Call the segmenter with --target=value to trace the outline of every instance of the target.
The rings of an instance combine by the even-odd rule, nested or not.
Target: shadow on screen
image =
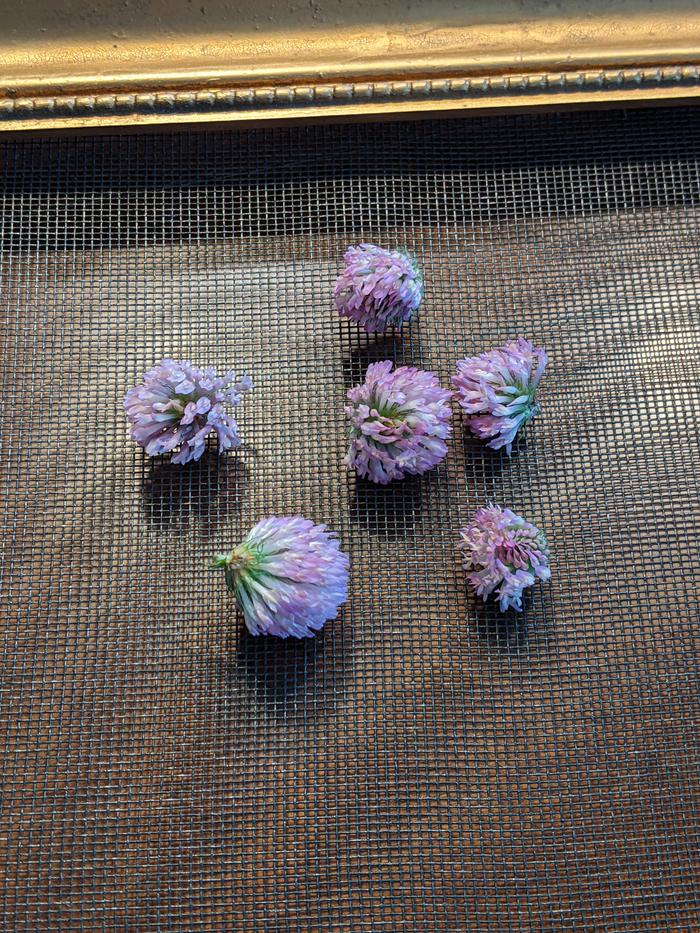
[[[248,469],[237,454],[219,456],[213,451],[206,451],[201,460],[183,466],[159,459],[151,462],[141,490],[143,508],[149,522],[160,531],[178,535],[186,534],[194,521],[197,525],[202,538],[212,538],[221,526],[225,526],[231,515],[239,509],[249,483]]]

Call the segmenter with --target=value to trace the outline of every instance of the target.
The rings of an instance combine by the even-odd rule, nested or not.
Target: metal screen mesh
[[[697,682],[700,366],[700,110],[674,109],[370,125],[3,142],[2,147],[2,599],[0,603],[4,770],[1,826],[3,929],[15,931],[353,931],[665,931],[698,931]],[[551,360],[540,389],[542,409],[510,460],[470,439],[458,416],[448,459],[424,477],[377,488],[344,473],[344,393],[376,358],[434,369],[446,386],[456,360],[520,334],[546,346]],[[285,642],[246,635],[222,582],[205,564],[267,514],[300,513],[337,529],[352,560],[351,595],[339,618],[314,640]],[[147,459],[129,440],[120,400],[145,370],[165,355],[250,372],[257,386],[237,411],[245,445],[237,454],[182,468]],[[512,507],[543,528],[553,548],[552,583],[535,588],[523,614],[502,616],[468,596],[455,548],[458,527],[488,500]],[[417,255],[427,280],[422,315],[400,335],[371,339],[334,314],[331,290],[346,245],[362,240],[410,247]]]

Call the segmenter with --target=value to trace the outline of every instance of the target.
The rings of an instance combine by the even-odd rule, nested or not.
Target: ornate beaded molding
[[[358,115],[362,113],[479,107],[502,106],[505,98],[510,103],[565,103],[572,98],[588,101],[625,98],[621,91],[633,99],[636,92],[649,91],[643,97],[693,96],[700,93],[700,67],[693,65],[674,66],[471,77],[450,77],[445,79],[322,84],[267,87],[238,87],[133,93],[4,98],[0,100],[0,124],[9,129],[28,122],[40,128],[49,128],[60,120],[82,125],[98,124],[120,123],[146,118],[145,122],[169,122],[169,118],[252,120],[258,115],[262,117],[344,114]]]

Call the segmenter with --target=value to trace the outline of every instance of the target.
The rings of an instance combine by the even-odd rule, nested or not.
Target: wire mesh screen
[[[388,931],[697,931],[697,688],[700,372],[700,122],[697,109],[674,109],[231,132],[11,141],[2,144],[2,581],[3,929],[17,931]],[[539,392],[542,409],[509,459],[472,439],[458,415],[448,458],[430,474],[380,488],[345,473],[344,394],[372,361],[385,358],[434,370],[446,387],[456,361],[519,335],[546,347],[551,360]],[[219,577],[205,566],[265,515],[299,513],[336,529],[352,559],[350,600],[315,640],[286,641],[248,636]],[[256,386],[238,410],[243,448],[182,467],[150,459],[129,440],[121,398],[164,355],[252,374]],[[502,614],[469,596],[456,550],[459,526],[489,500],[518,511],[544,529],[552,548],[552,581],[533,590],[522,614]],[[333,311],[332,288],[346,245],[364,240],[413,250],[425,274],[423,313],[401,333],[369,337]]]

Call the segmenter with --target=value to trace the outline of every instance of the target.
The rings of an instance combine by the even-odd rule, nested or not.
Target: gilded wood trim
[[[419,112],[689,99],[700,95],[700,0],[677,11],[665,1],[651,15],[635,9],[635,0],[616,0],[603,16],[592,0],[560,0],[557,19],[531,18],[537,4],[522,0],[523,9],[530,17],[512,22],[478,23],[486,8],[480,0],[451,12],[449,23],[439,0],[422,1],[422,16],[434,6],[444,19],[393,27],[372,25],[355,29],[287,31],[279,26],[264,35],[203,36],[188,30],[188,20],[180,21],[177,41],[136,36],[108,51],[100,27],[93,27],[93,45],[76,42],[37,44],[0,44],[0,130],[70,128],[229,121],[248,123],[323,117],[358,117]],[[248,16],[258,1],[248,0]],[[71,0],[77,10],[84,0]],[[385,0],[391,8],[398,0]]]

